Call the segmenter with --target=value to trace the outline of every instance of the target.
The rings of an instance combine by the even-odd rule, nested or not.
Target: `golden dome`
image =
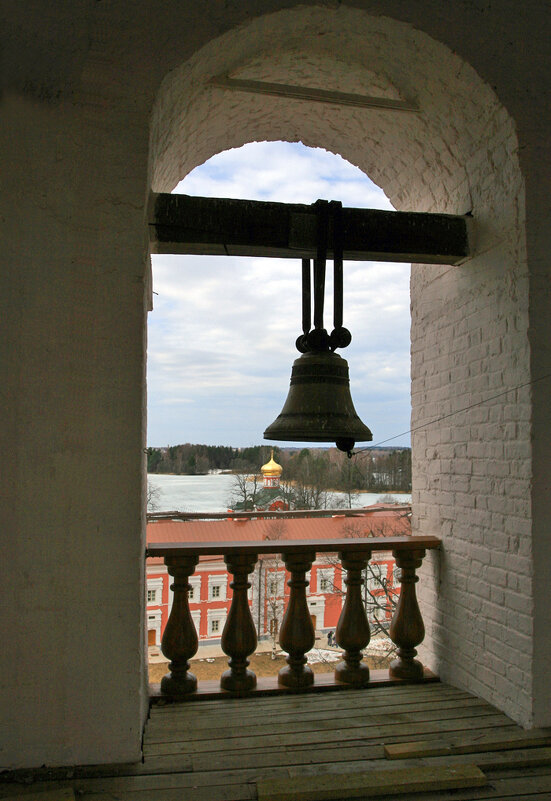
[[[266,477],[280,477],[283,469],[278,463],[274,461],[273,454],[273,448],[271,451],[271,457],[269,461],[261,467],[261,473]]]

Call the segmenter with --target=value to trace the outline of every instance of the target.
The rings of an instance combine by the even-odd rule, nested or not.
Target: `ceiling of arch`
[[[488,160],[511,134],[512,123],[489,87],[482,82],[472,68],[439,43],[409,25],[384,17],[372,17],[360,10],[340,5],[337,9],[303,6],[261,17],[214,40],[164,80],[152,120],[152,186],[155,191],[170,191],[189,171],[218,152],[252,141],[272,140],[298,141],[338,153],[367,173],[383,189],[397,209],[465,213],[476,205],[481,145],[485,141]],[[420,114],[336,106],[236,92],[209,86],[210,77],[222,75],[415,101],[420,106]]]

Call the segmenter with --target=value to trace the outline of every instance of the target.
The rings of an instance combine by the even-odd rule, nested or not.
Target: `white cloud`
[[[218,257],[153,256],[155,310],[150,314],[148,362],[149,424],[149,445],[175,444],[186,441],[239,445],[260,444],[263,430],[279,412],[287,393],[292,362],[298,355],[293,343],[301,330],[301,260]],[[346,262],[345,271],[344,323],[354,335],[351,346],[340,353],[349,360],[352,392],[357,411],[374,432],[375,442],[409,429],[409,264]],[[336,155],[294,144],[263,142],[220,154],[192,172],[174,191],[189,194],[311,203],[319,197],[340,200],[347,206],[391,209],[388,199],[360,171]],[[331,268],[328,264],[325,323],[329,331],[332,327]],[[395,444],[408,444],[407,436]]]

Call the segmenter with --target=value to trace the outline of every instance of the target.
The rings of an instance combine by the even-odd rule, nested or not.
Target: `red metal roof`
[[[348,517],[337,515],[325,518],[253,519],[195,520],[190,521],[168,520],[155,521],[147,524],[147,543],[239,541],[286,540],[328,539],[367,536],[395,536],[412,534],[408,508],[389,509],[388,507],[380,508],[376,505],[358,511],[362,517]],[[149,559],[148,563],[156,563],[162,559]]]

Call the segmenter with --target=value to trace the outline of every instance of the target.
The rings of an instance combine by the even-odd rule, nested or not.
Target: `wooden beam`
[[[463,735],[459,738],[441,738],[437,741],[411,741],[384,745],[384,751],[386,759],[400,759],[421,758],[437,756],[446,756],[458,754],[474,754],[478,752],[519,749],[531,746],[551,746],[551,733],[545,729],[534,729],[525,731],[520,729],[516,733],[493,731],[486,734],[477,733],[475,738],[469,740],[468,736]]]
[[[442,791],[450,789],[482,787],[488,783],[488,779],[476,765],[472,764],[451,766],[444,765],[425,767],[411,766],[405,769],[360,771],[347,773],[339,772],[330,773],[323,769],[317,774],[299,775],[284,778],[272,777],[267,779],[261,778],[257,780],[257,791],[258,801],[333,801],[333,799],[368,798],[389,794],[393,796],[403,794],[409,797],[413,794]]]
[[[416,104],[406,101],[366,95],[291,85],[243,79],[236,79],[221,75],[211,78],[210,83],[218,88],[243,92],[281,97],[289,99],[360,108],[374,108],[380,110],[404,111],[417,114],[420,110]]]
[[[424,685],[439,683],[440,679],[425,666],[422,680],[411,681],[390,677],[388,669],[370,670],[369,690],[381,687],[392,687],[394,692],[398,686],[409,687],[414,686],[417,703],[419,698],[419,688]],[[294,709],[298,711],[300,696],[297,696],[296,690],[288,688],[278,682],[277,675],[258,677],[257,685],[247,696],[258,702],[262,699],[270,699],[283,696],[292,696]],[[333,673],[316,673],[315,683],[306,689],[302,695],[307,697],[312,694],[329,693],[343,691],[355,691],[350,686],[336,681]],[[227,691],[221,689],[219,680],[210,680],[200,679],[197,690],[189,696],[189,701],[209,701],[217,699],[228,699]],[[148,741],[155,742],[150,738],[155,736],[152,720],[159,717],[155,715],[155,710],[166,710],[164,706],[156,706],[158,701],[167,701],[167,696],[161,693],[159,682],[150,682],[148,690],[151,707],[151,716],[148,725]],[[273,713],[273,709],[259,709],[254,712],[257,721],[260,714]],[[162,724],[163,740],[169,730],[169,721],[162,720]],[[346,704],[344,697],[338,704],[339,711],[342,715]],[[537,764],[547,764],[545,756],[541,756]],[[331,705],[328,717],[335,714],[335,706]],[[324,709],[323,705],[317,705],[316,710],[323,713]],[[243,726],[243,713],[240,709],[240,726]],[[217,717],[219,729],[221,726],[221,717]],[[199,653],[193,659],[201,658]],[[282,706],[277,713],[284,711]],[[354,703],[358,706],[358,698]]]
[[[260,201],[197,197],[177,194],[153,194],[150,201],[149,216],[151,251],[155,253],[243,256],[286,258],[314,258],[316,251],[316,213],[313,206]],[[387,211],[369,209],[343,208],[344,260],[406,262],[416,262],[434,264],[458,264],[469,256],[467,217],[443,214]],[[330,222],[329,241],[332,242],[332,226]],[[329,248],[328,257],[333,255]]]

